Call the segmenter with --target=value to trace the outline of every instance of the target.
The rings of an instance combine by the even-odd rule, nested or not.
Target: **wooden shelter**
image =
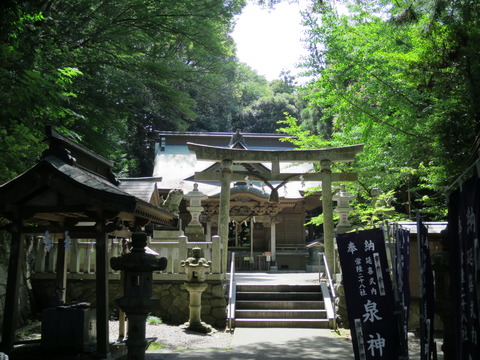
[[[46,127],[46,140],[48,146],[36,165],[21,175],[0,187],[0,215],[11,221],[3,228],[11,233],[11,245],[1,348],[5,351],[13,350],[18,311],[18,294],[22,265],[24,261],[24,237],[48,234],[59,238],[62,245],[57,254],[56,284],[59,289],[66,289],[65,243],[70,239],[96,239],[96,312],[97,352],[98,358],[107,358],[110,351],[108,328],[109,313],[108,302],[108,276],[107,242],[108,236],[128,237],[133,231],[148,224],[172,226],[176,226],[178,220],[176,216],[121,189],[119,182],[113,175],[113,163],[63,136],[50,127]],[[66,294],[62,294],[63,301]]]

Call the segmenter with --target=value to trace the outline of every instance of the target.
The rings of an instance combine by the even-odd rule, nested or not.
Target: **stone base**
[[[183,280],[161,281],[154,280],[152,296],[161,300],[156,308],[152,310],[152,315],[159,317],[166,323],[174,325],[180,325],[189,320],[189,295],[184,285],[186,275],[182,275]],[[207,323],[217,328],[222,329],[226,327],[227,289],[226,282],[218,280],[212,281],[207,280],[208,287],[202,294],[202,302],[201,319]],[[67,283],[67,299],[66,303],[87,302],[94,304],[96,300],[95,295],[95,289],[96,283],[91,274],[87,274],[88,279],[78,280],[69,280]],[[51,273],[49,278],[43,279],[32,279],[32,285],[36,308],[43,309],[50,307],[49,300],[54,291],[54,278],[55,274]],[[120,287],[120,280],[109,280],[109,304],[112,315],[116,314],[118,308],[115,299],[119,297]]]
[[[193,322],[195,323],[186,322],[186,323],[180,326],[182,328],[186,330],[195,331],[193,332],[205,333],[205,334],[213,332],[213,327],[203,322]]]

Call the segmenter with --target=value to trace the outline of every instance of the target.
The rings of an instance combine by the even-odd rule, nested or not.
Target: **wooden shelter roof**
[[[43,154],[38,163],[21,175],[0,187],[0,214],[5,217],[11,219],[20,217],[27,223],[38,226],[56,225],[74,227],[80,222],[93,222],[101,211],[108,219],[122,221],[132,228],[150,223],[172,226],[177,222],[177,216],[147,202],[120,188],[111,170],[112,164],[88,150],[82,152],[82,146],[66,140],[51,129],[47,129],[47,140],[49,147]],[[82,161],[78,162],[72,155],[73,151]],[[97,168],[99,172],[92,171]]]

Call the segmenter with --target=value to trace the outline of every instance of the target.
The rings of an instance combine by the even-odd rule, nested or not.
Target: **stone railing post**
[[[174,271],[176,273],[185,273],[185,269],[180,264],[180,259],[184,259],[188,257],[187,244],[187,240],[188,240],[187,236],[183,235],[179,236],[178,251],[178,259],[176,259],[176,265]]]
[[[76,239],[71,239],[71,243],[69,253],[69,263],[68,270],[72,273],[80,273],[80,260],[79,262],[80,254],[80,250],[78,244],[78,240]]]
[[[35,272],[37,273],[41,273],[45,272],[45,267],[46,251],[46,247],[45,243],[41,240],[37,239],[38,243],[37,244],[36,252],[35,267]]]
[[[56,272],[57,254],[57,248],[58,244],[52,241],[52,246],[49,252],[48,265],[48,271],[54,273]]]
[[[85,252],[84,273],[88,273],[88,274],[92,273],[91,266],[92,268],[92,257],[94,250],[94,244],[89,242],[88,247],[85,251]]]

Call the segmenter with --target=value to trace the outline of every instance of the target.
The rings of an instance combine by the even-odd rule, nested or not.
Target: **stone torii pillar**
[[[324,250],[330,272],[333,273],[334,268],[333,266],[335,259],[333,215],[332,192],[332,175],[330,166],[332,161],[326,159],[321,161],[321,174],[323,175],[322,182],[322,210],[323,214],[324,244]]]
[[[218,232],[220,236],[222,244],[223,244],[221,269],[222,273],[226,273],[227,269],[228,245],[229,225],[230,209],[230,186],[232,179],[232,167],[233,161],[226,159],[228,160],[223,159],[221,163],[222,168],[221,179],[221,185],[220,202],[219,209]]]

